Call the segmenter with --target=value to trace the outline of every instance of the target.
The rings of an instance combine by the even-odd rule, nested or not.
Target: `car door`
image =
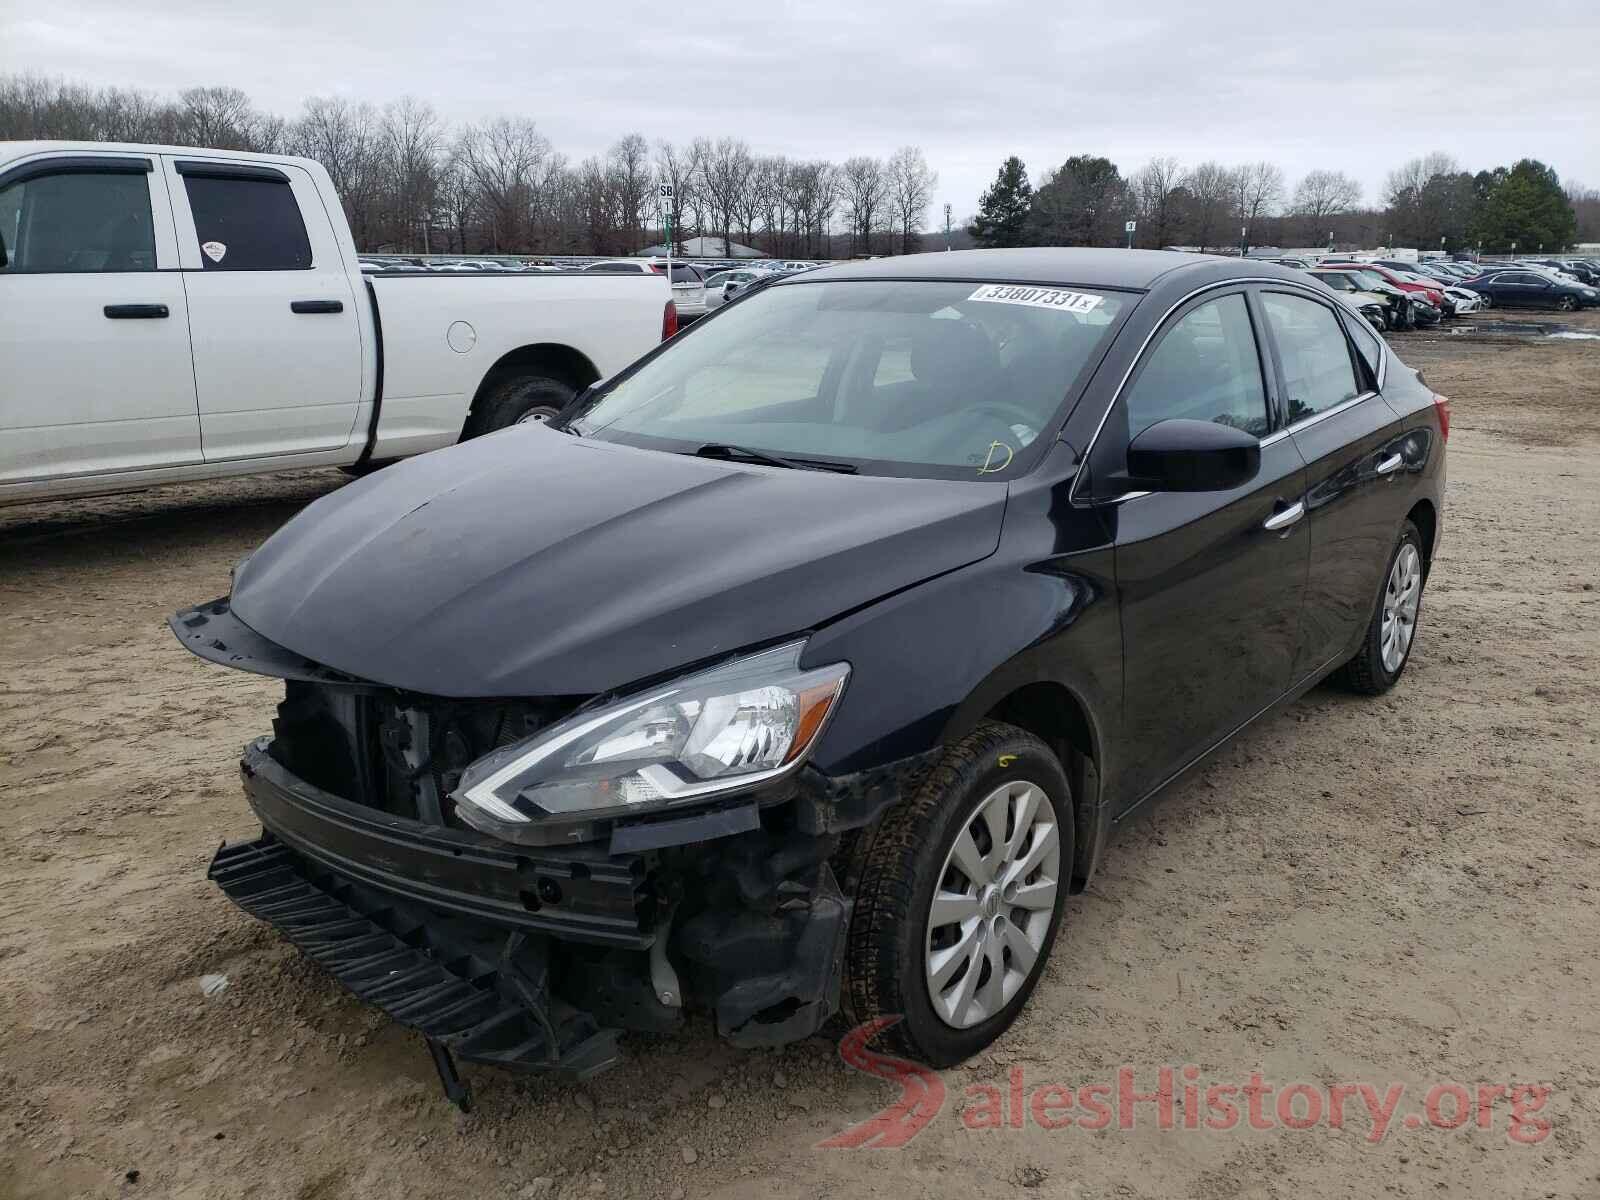
[[[1353,650],[1372,614],[1380,578],[1404,512],[1394,513],[1392,485],[1404,475],[1401,447],[1405,434],[1402,419],[1382,400],[1378,379],[1367,359],[1352,342],[1358,322],[1311,292],[1262,284],[1259,296],[1273,361],[1289,421],[1288,430],[1307,466],[1306,506],[1310,539],[1310,567],[1301,635],[1293,673],[1296,681],[1337,662]]]
[[[337,449],[350,443],[362,392],[362,356],[356,297],[329,216],[309,174],[291,164],[274,165],[169,157],[165,161],[189,305],[203,452],[207,462]]]
[[[1513,307],[1542,307],[1544,299],[1537,285],[1541,281],[1529,272],[1507,272],[1495,278],[1494,285],[1496,302]]]
[[[1114,529],[1115,565],[1123,632],[1125,736],[1133,750],[1124,796],[1130,805],[1284,694],[1289,685],[1306,582],[1309,542],[1304,518],[1304,465],[1292,440],[1278,432],[1280,420],[1256,334],[1259,319],[1246,289],[1207,294],[1174,313],[1145,350],[1097,437],[1090,472],[1097,479],[1125,466],[1127,443],[1155,422],[1173,418],[1212,420],[1241,427],[1262,437],[1260,470],[1254,479],[1232,491],[1131,494],[1106,507]]]
[[[198,463],[201,453],[185,294],[177,266],[167,190],[150,156],[75,152],[26,160],[0,173],[0,238],[6,255],[0,273],[0,485]]]

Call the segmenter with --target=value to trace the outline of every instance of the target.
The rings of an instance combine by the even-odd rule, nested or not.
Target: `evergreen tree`
[[[1031,236],[1039,245],[1104,246],[1118,244],[1131,204],[1126,185],[1116,165],[1104,157],[1081,155],[1070,157],[1061,168],[1050,175],[1035,194],[1030,223]]]
[[[1022,161],[1015,156],[1010,156],[998,171],[996,181],[982,196],[979,211],[969,227],[969,233],[981,247],[1012,247],[1026,244],[1028,217],[1034,194]]]
[[[1494,184],[1478,210],[1474,233],[1485,249],[1492,252],[1507,251],[1514,242],[1521,252],[1535,252],[1541,245],[1546,253],[1562,250],[1576,239],[1577,218],[1555,171],[1536,160],[1524,159],[1519,161]]]

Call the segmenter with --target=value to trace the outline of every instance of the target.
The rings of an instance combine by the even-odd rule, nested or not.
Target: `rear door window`
[[[1327,306],[1302,296],[1270,291],[1262,293],[1262,305],[1279,353],[1290,424],[1298,422],[1330,409],[1360,394],[1348,343],[1337,315]]]
[[[0,236],[8,258],[0,273],[33,273],[143,272],[156,270],[155,238],[147,173],[107,173],[72,171],[34,176],[0,189]]]
[[[259,271],[268,270],[306,270],[312,267],[312,250],[293,190],[286,180],[281,180],[188,174],[184,180],[205,270]]]

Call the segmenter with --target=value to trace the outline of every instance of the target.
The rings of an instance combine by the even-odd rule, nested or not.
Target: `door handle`
[[[1305,514],[1305,506],[1303,501],[1297,501],[1292,504],[1275,512],[1263,522],[1263,528],[1270,531],[1279,531],[1289,528],[1302,519]]]
[[[1398,470],[1404,464],[1403,454],[1396,453],[1391,456],[1380,460],[1376,466],[1376,474],[1381,475],[1388,475]]]
[[[290,303],[291,312],[298,314],[335,314],[343,312],[343,303],[338,300],[297,300]]]
[[[121,304],[104,306],[103,311],[105,317],[111,319],[163,319],[169,317],[168,305],[162,304],[136,304]]]

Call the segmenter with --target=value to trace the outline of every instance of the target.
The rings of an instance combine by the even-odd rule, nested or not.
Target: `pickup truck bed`
[[[0,434],[0,502],[126,490],[160,483],[297,467],[356,466],[422,453],[522,419],[546,418],[591,383],[614,373],[657,344],[672,326],[668,281],[660,275],[387,272],[365,277],[331,180],[320,165],[307,159],[172,147],[48,142],[0,142]]]

